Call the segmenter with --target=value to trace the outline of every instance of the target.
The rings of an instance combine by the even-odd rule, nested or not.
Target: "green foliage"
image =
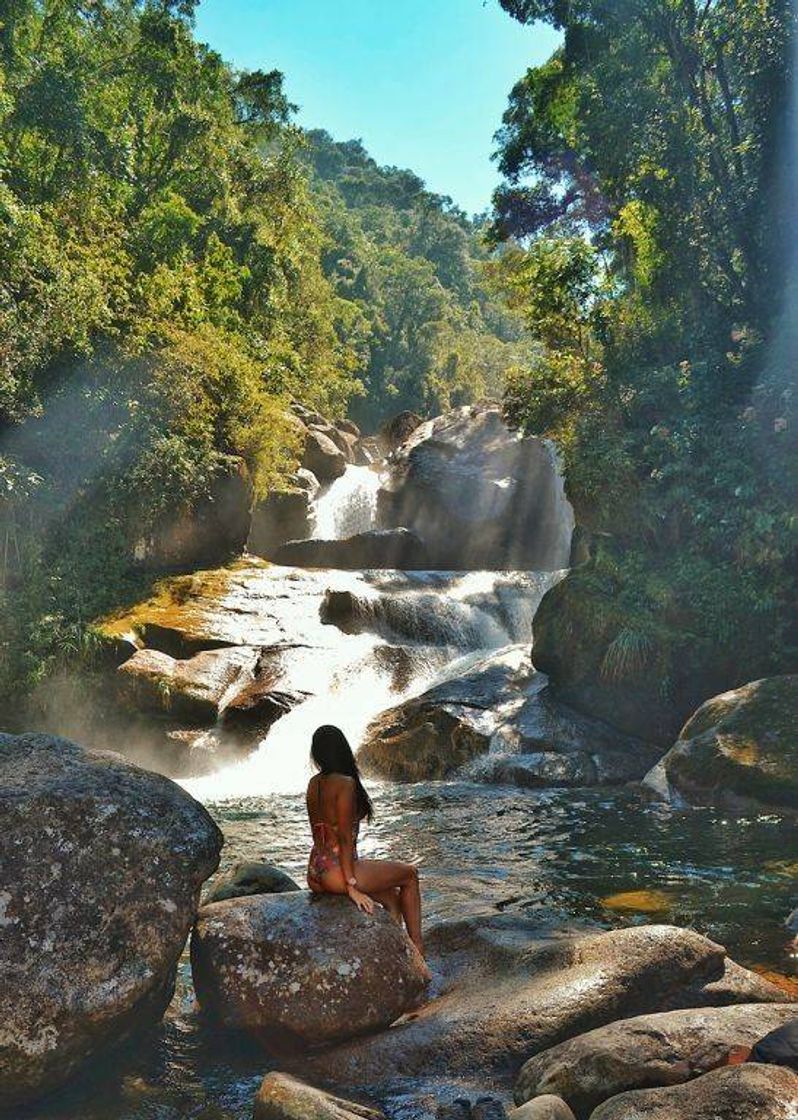
[[[324,132],[311,132],[306,156],[312,171],[314,192],[326,229],[325,270],[346,308],[341,317],[341,335],[356,349],[364,365],[365,397],[352,405],[356,418],[367,427],[404,408],[430,415],[457,404],[501,393],[507,369],[528,360],[535,351],[520,316],[502,305],[486,271],[488,263],[479,223],[470,221],[449,199],[426,192],[420,180],[410,172],[377,166],[358,142],[336,143]]]
[[[237,74],[192,36],[190,2],[20,0],[0,12],[0,584],[4,586],[0,643],[0,693],[38,676],[57,653],[81,647],[83,628],[94,614],[113,605],[138,580],[131,566],[133,542],[162,516],[173,515],[202,499],[232,457],[245,460],[257,492],[263,493],[291,469],[298,448],[285,409],[290,398],[339,415],[358,386],[358,351],[347,339],[340,299],[322,270],[323,235],[297,148],[302,145],[277,71]]]
[[[525,75],[512,92],[498,143],[505,182],[497,193],[492,237],[510,242],[493,268],[495,281],[546,348],[542,357],[510,377],[506,399],[510,417],[531,430],[553,432],[563,442],[568,486],[580,523],[594,534],[592,560],[578,577],[590,591],[590,609],[581,620],[596,651],[598,675],[609,681],[657,675],[665,691],[689,688],[685,667],[712,666],[728,687],[753,673],[796,670],[797,530],[795,343],[781,316],[786,261],[773,229],[789,232],[774,192],[789,73],[787,48],[796,27],[789,7],[752,0],[696,6],[687,0],[560,3],[501,2],[518,19],[544,18],[564,29],[564,46],[549,62]]]

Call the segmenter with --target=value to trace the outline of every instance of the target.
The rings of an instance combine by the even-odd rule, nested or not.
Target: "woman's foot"
[[[416,942],[413,942],[414,946],[416,949],[425,979],[428,984],[433,978],[432,973],[429,968],[426,961],[423,950],[423,946]]]

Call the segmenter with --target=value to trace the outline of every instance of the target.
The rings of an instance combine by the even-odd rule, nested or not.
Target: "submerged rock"
[[[785,1068],[748,1064],[716,1070],[684,1085],[624,1093],[603,1104],[592,1113],[590,1120],[789,1120],[798,1114],[798,1076]]]
[[[229,647],[204,651],[187,660],[178,660],[156,650],[148,649],[140,650],[117,670],[117,692],[122,704],[134,710],[164,714],[200,725],[208,725],[215,722],[231,689],[250,676],[258,655],[256,650],[246,647]]]
[[[325,540],[321,539],[290,540],[277,550],[274,557],[277,563],[302,567],[335,568],[350,570],[376,568],[386,568],[411,571],[425,569],[429,562],[423,541],[415,533],[403,528],[387,530],[370,530],[342,539]]]
[[[205,809],[171,781],[138,768],[117,755],[92,753],[69,741],[44,734],[0,735],[0,937],[2,948],[2,983],[0,987],[0,1104],[7,1107],[58,1088],[112,1044],[159,1019],[171,998],[177,961],[194,917],[201,884],[217,867],[223,837]]]
[[[273,1072],[266,1075],[255,1099],[253,1120],[356,1120],[384,1120],[384,1114],[378,1110],[334,1096],[283,1073]]]
[[[768,678],[750,683],[715,697],[703,704],[682,729],[678,741],[646,778],[647,784],[668,799],[691,804],[713,803],[732,808],[743,808],[755,803],[798,810],[798,675]]]
[[[674,1085],[696,1078],[721,1065],[734,1047],[750,1047],[767,1033],[797,1017],[797,1004],[784,1003],[675,1011],[622,1020],[570,1039],[536,1056],[525,1063],[516,1082],[515,1099],[519,1104],[542,1093],[554,1093],[565,1099],[579,1120],[587,1120],[593,1109],[610,1098],[629,1090]]]
[[[477,405],[458,408],[418,426],[392,454],[389,486],[380,492],[378,506],[381,525],[406,526],[415,531],[427,542],[431,567],[455,570],[506,569],[558,570],[568,567],[574,518],[565,494],[555,448],[549,441],[512,432],[505,426],[499,406]]]
[[[426,987],[421,958],[399,925],[379,906],[371,916],[361,913],[347,897],[316,896],[304,891],[233,899],[202,907],[192,936],[191,955],[195,987],[202,1007],[214,1013],[226,1027],[251,1029],[281,1048],[332,1042],[385,1027],[417,1005]]]
[[[284,893],[301,889],[295,881],[286,873],[273,865],[263,862],[242,862],[235,865],[213,882],[203,903],[206,905],[234,898],[263,894]]]

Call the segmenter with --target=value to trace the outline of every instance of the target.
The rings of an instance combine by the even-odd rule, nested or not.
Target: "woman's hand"
[[[347,893],[349,897],[362,912],[370,915],[374,913],[374,901],[367,895],[360,891],[355,886],[347,885]]]

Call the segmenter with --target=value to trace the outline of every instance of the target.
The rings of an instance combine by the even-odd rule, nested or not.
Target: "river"
[[[773,813],[733,818],[713,809],[679,811],[653,802],[637,788],[528,790],[483,784],[469,771],[456,780],[405,785],[372,783],[377,818],[362,838],[364,855],[417,860],[421,867],[426,923],[481,912],[555,910],[568,918],[591,919],[601,923],[660,920],[693,927],[726,945],[731,955],[744,964],[785,973],[793,972],[783,921],[794,903],[794,823]],[[309,771],[307,755],[310,732],[319,722],[338,722],[357,743],[368,721],[378,712],[454,673],[489,650],[529,646],[535,606],[560,573],[296,573],[292,575],[290,612],[282,624],[295,627],[297,685],[314,695],[279,721],[246,759],[182,784],[206,804],[226,834],[222,868],[245,859],[267,860],[302,880],[309,839],[302,794]],[[248,1040],[221,1037],[195,1009],[187,956],[183,954],[175,998],[163,1023],[150,1039],[129,1046],[103,1070],[26,1115],[44,1120],[242,1120],[250,1117],[254,1092],[270,1064],[269,1056]],[[317,502],[318,531],[332,538],[364,530],[373,523],[378,477],[368,468],[351,468]],[[356,602],[360,633],[348,633],[320,621],[320,606],[329,588],[349,593]],[[260,600],[274,610],[273,588],[280,569],[253,569],[240,575],[249,609]]]

